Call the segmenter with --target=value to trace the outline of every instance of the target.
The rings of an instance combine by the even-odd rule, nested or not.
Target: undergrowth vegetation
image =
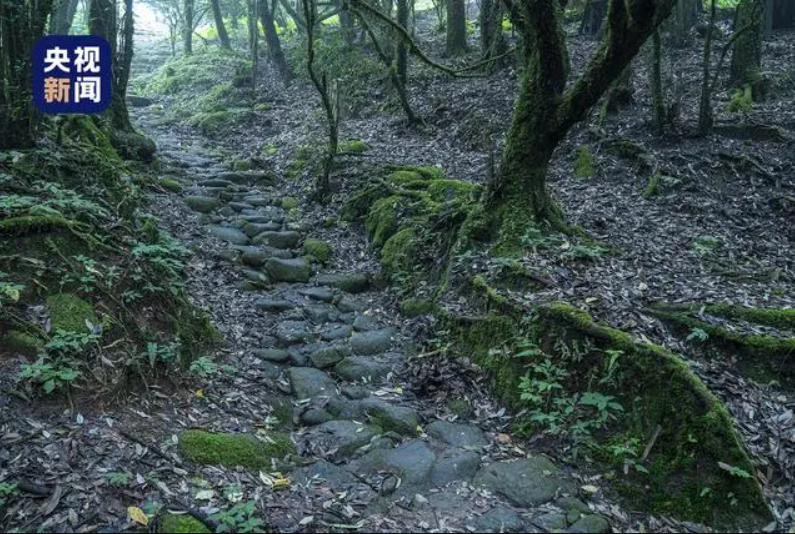
[[[132,380],[149,379],[186,365],[199,356],[201,348],[218,337],[207,318],[189,304],[184,293],[183,266],[189,251],[158,227],[154,220],[141,214],[144,190],[154,181],[130,164],[121,160],[102,131],[88,117],[73,118],[59,130],[50,131],[38,149],[4,153],[0,157],[0,232],[5,238],[0,245],[0,357],[23,353],[28,359],[20,364],[18,379],[29,391],[49,394],[60,390],[70,395],[75,387],[116,388]]]

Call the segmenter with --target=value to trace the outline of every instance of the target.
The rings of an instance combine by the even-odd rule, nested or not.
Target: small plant
[[[218,373],[218,365],[206,356],[202,356],[191,363],[189,370],[192,373],[202,377],[206,377]]]
[[[629,438],[624,441],[607,445],[603,448],[616,463],[621,463],[624,467],[626,472],[629,468],[633,468],[637,471],[643,473],[648,473],[648,470],[637,461],[640,454],[641,443],[639,439],[635,438]]]
[[[61,360],[53,360],[46,356],[43,356],[34,363],[27,364],[22,364],[22,370],[18,378],[31,382],[40,386],[46,394],[50,394],[67,386],[81,375],[69,362],[65,362]]]
[[[689,334],[685,340],[689,342],[694,341],[698,341],[703,342],[708,340],[710,336],[708,332],[707,332],[701,328],[696,327],[692,328]]]
[[[575,245],[567,250],[564,254],[564,257],[575,259],[584,259],[589,260],[598,258],[606,254],[609,251],[604,247],[597,245]]]
[[[264,525],[263,521],[254,516],[256,509],[256,504],[253,500],[248,502],[237,504],[228,510],[223,510],[210,517],[219,523],[216,532],[220,533],[233,532],[245,533],[256,532],[261,532]]]
[[[133,479],[134,475],[128,471],[120,471],[118,472],[112,472],[107,475],[107,480],[110,485],[120,487],[128,485],[131,481]]]
[[[10,483],[0,483],[0,507],[4,506],[5,503],[8,497],[15,496],[18,492],[17,485]]]
[[[595,173],[595,164],[593,156],[587,147],[583,146],[578,149],[574,166],[574,176],[579,179],[584,180],[593,177]]]
[[[748,479],[753,478],[753,475],[741,468],[721,462],[718,463],[719,468],[727,472],[732,476],[738,478]]]
[[[153,342],[149,342],[147,345],[146,351],[140,356],[147,361],[150,368],[154,369],[159,363],[170,364],[178,361],[179,343],[162,344]]]
[[[752,109],[753,105],[753,90],[751,84],[747,84],[743,87],[733,92],[731,100],[726,110],[730,113],[734,113],[742,111],[748,111]]]
[[[718,250],[723,244],[720,238],[712,236],[704,235],[705,236],[700,236],[694,240],[692,245],[695,252],[700,256],[704,256],[712,254]]]

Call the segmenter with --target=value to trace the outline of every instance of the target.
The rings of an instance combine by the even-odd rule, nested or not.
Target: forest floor
[[[188,265],[189,293],[196,304],[210,313],[226,340],[212,358],[224,368],[204,378],[157,384],[118,401],[66,408],[57,403],[31,405],[0,395],[2,459],[8,473],[50,488],[37,498],[18,499],[5,511],[7,527],[81,532],[135,529],[126,508],[217,511],[254,500],[270,528],[282,532],[360,529],[364,531],[592,531],[609,527],[614,531],[701,531],[703,527],[635,512],[616,497],[607,474],[589,465],[572,465],[566,452],[509,434],[513,417],[490,397],[487,378],[464,355],[439,361],[427,357],[430,319],[400,317],[396,290],[380,282],[378,262],[359,228],[328,224],[355,183],[388,163],[440,166],[448,177],[482,183],[490,175],[490,153],[498,153],[515,94],[515,76],[498,73],[487,78],[455,80],[420,71],[412,86],[412,101],[425,126],[411,130],[399,116],[379,109],[385,87],[345,105],[341,138],[365,140],[371,151],[347,156],[334,177],[335,199],[323,208],[304,200],[312,179],[308,171],[294,177],[295,154],[303,147],[323,145],[324,126],[313,88],[299,79],[287,90],[264,74],[258,91],[269,106],[255,121],[231,127],[223,137],[206,138],[196,128],[161,120],[172,99],[158,98],[155,105],[135,110],[136,125],[158,142],[162,175],[185,185],[181,194],[162,190],[152,195],[149,211],[195,253]],[[661,139],[650,135],[646,80],[636,80],[636,103],[618,115],[591,119],[576,129],[557,153],[551,172],[551,188],[571,220],[610,251],[584,261],[567,253],[578,242],[562,241],[558,247],[529,252],[521,262],[546,283],[543,291],[509,292],[511,298],[530,306],[555,300],[568,301],[606,322],[680,353],[730,410],[767,483],[764,490],[780,522],[771,529],[791,529],[795,499],[795,391],[779,382],[760,383],[742,374],[732,359],[716,360],[673,333],[647,310],[655,302],[725,302],[757,307],[793,308],[795,281],[795,141],[795,34],[780,34],[766,44],[764,69],[775,79],[771,98],[742,113],[725,113],[730,96],[723,91],[714,97],[720,127],[716,134],[701,139],[688,134],[697,100],[700,55],[693,49],[673,52],[669,97],[679,102],[679,121]],[[180,457],[176,437],[189,428],[226,432],[291,432],[298,447],[290,488],[279,491],[279,475],[262,476],[246,469],[196,465]],[[226,224],[247,217],[256,224],[271,225],[275,240],[319,239],[333,244],[333,258],[310,275],[300,259],[284,261],[286,281],[257,291],[258,251],[246,248],[248,267],[234,261],[252,237]],[[222,209],[202,216],[185,204],[185,197],[210,195],[224,189]],[[582,146],[593,158],[593,176],[578,179],[572,169]],[[577,68],[594,46],[589,39],[572,38],[572,57]],[[750,124],[780,127],[786,137],[770,139]],[[254,171],[228,174],[234,160],[252,160]],[[644,198],[649,181],[658,171],[663,177],[658,194]],[[499,268],[490,257],[471,259],[484,273]],[[376,413],[386,435],[363,423],[367,412]],[[123,471],[135,475],[128,484],[112,484],[108,476]],[[372,448],[355,459],[350,451],[363,445]],[[325,370],[307,372],[307,358]],[[791,337],[792,332],[765,329],[772,335]],[[553,459],[519,463],[529,455]],[[473,477],[491,490],[475,489]],[[428,40],[437,53],[441,43]]]

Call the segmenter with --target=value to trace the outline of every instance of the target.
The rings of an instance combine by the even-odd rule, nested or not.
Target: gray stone
[[[308,358],[306,354],[300,350],[296,348],[289,348],[288,352],[290,356],[290,365],[297,367],[308,367]]]
[[[321,331],[321,339],[328,341],[335,341],[348,338],[352,332],[352,328],[347,325],[332,324]]]
[[[203,213],[209,213],[221,206],[221,202],[215,198],[204,196],[190,196],[185,199],[186,204],[193,210]]]
[[[298,232],[290,231],[281,232],[275,231],[266,231],[256,236],[253,241],[256,244],[260,244],[276,248],[287,249],[295,248],[298,244],[301,238],[300,234]]]
[[[309,329],[308,323],[301,321],[293,321],[287,320],[277,324],[275,335],[281,346],[288,346],[311,341],[316,338],[316,334]]]
[[[382,353],[388,350],[392,345],[392,337],[395,332],[393,328],[386,328],[381,330],[358,333],[351,338],[351,345],[354,353],[358,355],[373,355]]]
[[[478,532],[500,533],[504,532],[509,533],[513,533],[524,532],[522,520],[516,512],[510,509],[503,507],[496,507],[480,517],[475,521],[475,525]]]
[[[299,484],[316,484],[336,490],[344,490],[346,486],[358,484],[359,480],[351,473],[340,467],[323,460],[319,461],[309,466],[296,470],[293,475],[293,480]]]
[[[572,483],[564,478],[564,473],[550,461],[543,457],[537,456],[516,461],[495,463],[484,468],[476,475],[474,482],[475,487],[482,487],[505,497],[515,505],[523,507],[531,507],[546,503],[554,499],[559,492],[575,493],[576,488]]]
[[[388,375],[392,368],[390,365],[373,361],[371,359],[362,357],[348,357],[338,363],[335,368],[335,372],[341,377],[346,380],[354,382],[359,382],[364,380],[370,382],[378,382],[383,380]]]
[[[568,525],[565,514],[557,513],[547,513],[534,519],[534,523],[543,528],[549,531],[561,531],[567,528]]]
[[[343,360],[349,351],[342,347],[336,346],[328,346],[330,347],[321,348],[312,352],[309,356],[310,361],[312,362],[313,366],[319,369],[326,369],[334,366]]]
[[[487,442],[481,429],[477,427],[469,425],[451,423],[444,421],[436,421],[427,427],[426,432],[428,435],[438,440],[453,446],[469,448],[482,448],[486,446]]]
[[[386,431],[408,436],[416,436],[420,420],[418,414],[412,409],[400,406],[375,398],[368,398],[360,400],[347,400],[339,398],[334,398],[329,403],[327,409],[337,417],[341,419],[362,421],[366,418],[374,425]]]
[[[318,287],[311,287],[309,288],[305,288],[298,291],[300,295],[307,297],[312,300],[316,300],[321,301],[328,303],[332,302],[334,300],[335,296],[334,292],[326,288]]]
[[[220,179],[227,180],[236,184],[261,184],[270,185],[275,182],[275,177],[271,172],[263,171],[250,170],[248,171],[231,171],[219,173],[216,177]]]
[[[349,465],[350,470],[360,475],[371,476],[385,472],[391,473],[401,480],[401,485],[394,496],[411,495],[428,487],[430,483],[430,476],[436,460],[436,455],[424,441],[414,439],[402,444],[391,450],[374,450]]]
[[[257,236],[266,232],[272,232],[280,230],[280,223],[271,222],[259,223],[249,222],[242,228],[249,237],[253,238]]]
[[[255,350],[254,354],[259,358],[267,361],[279,363],[284,363],[290,359],[290,355],[288,351],[280,349],[268,348],[270,349],[265,349]]]
[[[249,281],[254,283],[255,287],[266,288],[270,286],[268,276],[263,272],[252,269],[244,269],[242,272],[243,276]]]
[[[336,320],[338,313],[334,307],[327,304],[315,304],[313,305],[308,305],[304,308],[304,312],[307,318],[316,324],[320,324]]]
[[[266,312],[280,312],[295,308],[296,305],[288,301],[283,299],[261,298],[254,303],[255,307]]]
[[[337,304],[338,310],[343,313],[357,312],[361,312],[366,308],[365,304],[346,297],[343,297]]]
[[[270,258],[265,265],[266,270],[271,278],[276,281],[295,283],[302,282],[308,282],[311,276],[311,268],[309,263],[300,258],[292,259]]]
[[[264,377],[272,380],[276,380],[281,376],[283,368],[271,362],[265,361],[259,362],[258,368],[262,373]]]
[[[313,451],[327,453],[331,451],[336,451],[331,457],[338,458],[350,457],[359,449],[369,444],[373,438],[377,435],[375,429],[348,421],[329,421],[312,429],[304,435],[304,441]]]
[[[475,452],[456,448],[450,448],[437,455],[437,461],[431,473],[430,478],[431,483],[436,486],[443,486],[451,482],[461,480],[471,480],[481,465],[481,459],[479,454]]]
[[[314,408],[309,409],[301,415],[301,422],[308,426],[317,426],[333,420],[333,416],[325,410]]]
[[[597,515],[589,515],[584,517],[569,527],[568,532],[573,533],[590,533],[601,534],[610,532],[610,525],[606,519]]]
[[[234,185],[232,182],[222,179],[212,178],[199,182],[198,185],[203,188],[218,188],[225,189],[226,187]]]
[[[248,209],[253,208],[253,206],[244,202],[234,201],[228,203],[229,208],[230,207],[237,212],[241,212],[244,210]]]
[[[209,229],[210,233],[212,234],[220,240],[236,245],[245,245],[248,241],[248,237],[242,232],[236,228],[225,226],[211,226]]]
[[[244,250],[240,257],[240,262],[246,265],[254,267],[261,267],[266,263],[270,256],[265,250],[257,249],[251,250]]]
[[[289,369],[288,373],[292,387],[294,393],[299,400],[313,398],[321,396],[330,396],[335,394],[336,390],[336,383],[325,373],[316,369],[305,367],[296,367]]]
[[[130,106],[134,108],[138,108],[147,107],[152,105],[155,103],[152,99],[136,95],[128,95],[127,100]]]
[[[354,400],[359,400],[367,398],[370,396],[370,391],[366,388],[362,386],[353,385],[347,386],[342,389],[342,394],[349,399]]]
[[[376,329],[378,325],[377,321],[371,317],[364,315],[357,315],[354,321],[352,326],[356,331],[361,332],[370,331]]]
[[[364,292],[370,289],[371,285],[369,277],[365,274],[359,273],[353,273],[349,274],[326,274],[318,276],[316,280],[318,284],[337,288],[349,293],[359,293]]]

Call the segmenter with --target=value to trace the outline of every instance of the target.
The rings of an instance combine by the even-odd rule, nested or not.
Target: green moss
[[[595,162],[593,156],[587,147],[583,146],[578,149],[574,165],[574,176],[579,179],[587,179],[593,177],[595,173]]]
[[[404,206],[404,199],[400,196],[395,195],[390,197],[380,199],[375,202],[370,209],[367,215],[365,223],[365,227],[370,237],[371,242],[374,247],[379,248],[391,237],[398,231],[398,226],[399,212]]]
[[[752,109],[754,101],[753,98],[753,88],[751,84],[746,84],[745,86],[734,91],[730,102],[727,107],[727,112],[734,113],[742,111],[748,111]]]
[[[169,191],[177,193],[182,192],[183,188],[180,182],[172,179],[161,179],[158,184],[163,188]]]
[[[409,188],[423,188],[427,186],[427,180],[419,173],[415,171],[405,170],[400,170],[394,172],[387,177],[388,181],[394,185]]]
[[[329,243],[315,239],[306,239],[303,245],[303,253],[313,257],[321,263],[327,263],[331,258],[333,254],[333,246]]]
[[[733,319],[738,319],[762,325],[770,326],[776,328],[790,330],[795,330],[795,309],[767,308],[750,308],[741,306],[726,304],[715,304],[706,306],[707,313]]]
[[[660,171],[658,171],[653,174],[648,183],[644,191],[643,196],[644,199],[650,199],[657,195],[659,191],[658,192],[659,185],[662,175]]]
[[[409,297],[400,302],[400,312],[409,317],[415,317],[432,313],[435,308],[434,300]]]
[[[433,166],[411,166],[389,165],[385,168],[393,174],[397,172],[405,172],[412,173],[419,176],[422,179],[427,181],[444,179],[444,172],[441,168]]]
[[[464,399],[452,399],[448,404],[448,408],[452,414],[456,415],[460,419],[464,420],[468,419],[473,416],[475,411],[472,405],[468,400]]]
[[[251,160],[247,159],[239,159],[234,161],[232,166],[233,170],[238,171],[248,171],[253,168],[253,164]]]
[[[476,190],[475,184],[457,180],[433,180],[429,182],[427,190],[432,200],[439,202],[444,202],[456,199],[460,199],[469,198],[472,192]]]
[[[187,514],[181,515],[167,514],[163,519],[158,532],[165,534],[182,534],[197,533],[202,534],[211,532],[204,524]]]
[[[52,327],[53,331],[62,330],[72,332],[87,332],[89,328],[86,321],[96,325],[98,321],[92,305],[75,295],[64,293],[49,296],[47,300],[47,307],[51,317]]]
[[[8,218],[0,221],[0,235],[20,236],[35,233],[47,232],[60,229],[68,229],[75,223],[59,215],[25,215],[21,216]]]
[[[291,211],[297,209],[299,204],[297,199],[290,197],[283,197],[281,200],[281,206],[284,210]]]
[[[353,139],[340,143],[339,147],[339,151],[343,153],[363,153],[372,149],[368,144],[363,141],[359,139]]]
[[[14,330],[10,330],[2,340],[1,345],[11,352],[15,352],[27,356],[35,356],[43,350],[44,346],[44,341],[31,334]]]
[[[399,231],[389,238],[384,245],[380,253],[380,260],[382,265],[387,272],[392,273],[411,270],[413,266],[416,253],[417,236],[414,228],[408,227]]]
[[[272,461],[281,461],[286,455],[296,453],[296,448],[288,435],[270,431],[267,435],[267,441],[262,441],[248,434],[220,434],[197,430],[187,430],[179,436],[179,447],[184,457],[193,462],[204,465],[220,465],[228,467],[240,466],[253,470],[272,470]]]
[[[268,103],[263,103],[265,102],[261,103],[258,103],[254,105],[254,111],[263,112],[271,110],[271,105]]]
[[[199,129],[203,135],[212,136],[223,134],[235,126],[245,123],[253,118],[252,112],[247,109],[239,109],[233,109],[209,112],[201,112],[191,117],[188,121],[189,124]]]
[[[390,196],[394,192],[389,188],[378,185],[370,185],[362,188],[349,197],[344,204],[341,215],[342,219],[346,221],[355,221],[365,216],[373,204],[380,199]]]

